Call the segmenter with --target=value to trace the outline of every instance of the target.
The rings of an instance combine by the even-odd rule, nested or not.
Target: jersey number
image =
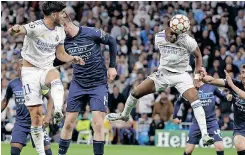
[[[23,86],[25,94],[26,95],[30,93],[31,93],[31,91],[29,85],[30,84],[25,84],[27,85]]]

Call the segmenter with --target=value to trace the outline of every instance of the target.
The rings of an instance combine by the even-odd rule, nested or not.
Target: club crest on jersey
[[[30,23],[28,24],[30,28],[35,28],[35,24],[34,23]]]
[[[57,43],[59,40],[59,36],[57,34],[56,39]]]

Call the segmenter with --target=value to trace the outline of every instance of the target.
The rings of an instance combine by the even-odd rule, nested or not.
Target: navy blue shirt
[[[22,126],[30,126],[31,124],[31,120],[29,112],[27,108],[24,103],[25,102],[24,97],[24,95],[22,87],[22,83],[20,79],[21,78],[17,78],[13,80],[8,84],[5,97],[8,102],[11,97],[14,97],[16,106],[16,123]]]
[[[108,83],[107,82],[107,72],[104,60],[104,58],[100,50],[100,43],[109,45],[109,50],[111,58],[110,59],[110,67],[115,67],[116,54],[117,50],[117,45],[115,39],[101,30],[94,28],[89,27],[81,26],[77,35],[72,38],[66,37],[64,45],[67,52],[68,53],[73,56],[79,56],[85,61],[85,65],[73,64],[73,80],[74,80],[79,83],[82,87],[87,88],[94,87]]]
[[[232,90],[225,79],[225,87],[229,89],[230,90],[233,97],[232,96],[232,100],[231,103],[233,104],[234,112],[234,130],[245,130],[245,100],[241,99],[236,92],[233,89]],[[235,85],[240,89],[244,91],[245,91],[245,89],[242,83],[242,81],[237,80],[233,79],[233,81],[234,85]]]
[[[207,84],[205,84],[201,86],[198,91],[199,93],[199,97],[205,112],[206,118],[207,123],[212,121],[217,120],[216,117],[215,110],[216,100],[216,96],[223,100],[226,100],[226,98],[220,90],[215,86]],[[190,103],[183,98],[182,96],[181,98],[177,99],[179,100],[175,103],[174,114],[174,118],[177,118],[180,111],[180,105],[183,103],[188,104]],[[196,119],[194,116],[192,122],[197,123]]]

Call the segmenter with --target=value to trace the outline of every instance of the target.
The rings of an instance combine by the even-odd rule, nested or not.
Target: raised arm
[[[225,80],[223,79],[216,79],[211,76],[207,75],[203,75],[200,77],[200,81],[201,80],[205,83],[212,84],[210,85],[215,85],[221,87],[225,87]]]
[[[228,74],[226,70],[225,71],[226,77],[226,81],[230,88],[237,93],[237,94],[241,99],[245,100],[245,92],[236,86],[233,81],[229,74]]]
[[[8,29],[8,31],[9,35],[14,36],[22,35],[26,35],[27,33],[26,28],[25,30],[24,26],[20,25],[16,24],[18,25],[15,25],[12,27]]]

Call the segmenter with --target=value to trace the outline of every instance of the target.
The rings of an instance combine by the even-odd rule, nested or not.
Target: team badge
[[[28,24],[30,28],[35,28],[35,24],[34,23],[30,23]]]

